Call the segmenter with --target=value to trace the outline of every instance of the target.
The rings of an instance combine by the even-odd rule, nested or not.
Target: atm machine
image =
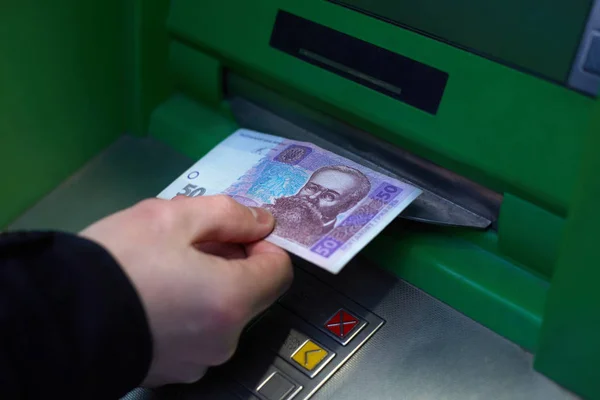
[[[268,310],[249,324],[232,361],[211,370],[199,383],[130,392],[127,399],[462,399],[600,399],[600,313],[598,235],[600,116],[600,0],[541,1],[339,0],[171,0],[83,2],[63,0],[46,4],[15,3],[2,10],[0,52],[1,205],[0,226],[11,229],[58,229],[77,231],[98,218],[160,192],[185,169],[239,127],[312,142],[419,186],[425,193],[336,276],[296,259],[294,285]]]

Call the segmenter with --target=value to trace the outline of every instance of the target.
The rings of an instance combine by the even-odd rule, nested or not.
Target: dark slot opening
[[[432,67],[316,23],[279,10],[271,37],[270,45],[297,58],[315,65],[374,90],[434,115],[437,113],[449,77],[447,73]]]

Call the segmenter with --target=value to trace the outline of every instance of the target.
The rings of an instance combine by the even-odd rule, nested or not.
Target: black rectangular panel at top
[[[270,42],[271,46],[288,54],[358,83],[405,103],[434,115],[436,114],[442,99],[449,75],[445,72],[319,24],[283,11],[279,11],[273,29]]]

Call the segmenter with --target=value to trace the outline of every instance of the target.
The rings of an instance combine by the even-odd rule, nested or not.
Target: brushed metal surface
[[[371,338],[384,322],[372,315],[372,323],[353,338],[351,342],[344,346],[322,331],[279,304],[275,304],[258,319],[242,337],[237,353],[229,363],[216,369],[223,378],[239,383],[248,389],[247,394],[260,396],[256,389],[264,379],[266,372],[274,367],[286,374],[293,382],[302,387],[296,397],[303,400],[311,398],[339,369],[347,361]],[[327,352],[326,357],[318,363],[314,369],[309,371],[305,369],[293,359],[294,354],[309,340],[316,344]],[[183,393],[183,399],[219,399],[218,395],[214,397],[196,396]],[[229,392],[229,383],[225,382],[221,386],[223,392]],[[199,382],[196,386],[201,390],[206,382]],[[243,393],[237,395],[243,399],[247,399]]]
[[[304,267],[343,293],[386,320],[386,324],[343,366],[313,398],[313,400],[344,399],[457,399],[534,400],[575,399],[576,397],[532,369],[533,356],[521,348],[418,289],[367,262],[359,256],[337,276],[330,276],[310,266]]]
[[[297,268],[292,286],[279,301],[279,303],[305,320],[339,343],[345,346],[352,341],[365,327],[369,330],[377,329],[383,322],[380,318],[361,307],[350,299],[341,295],[328,286],[321,283]],[[325,323],[341,309],[348,311],[359,319],[359,323],[345,337],[341,338],[333,334],[325,328]]]
[[[299,386],[283,373],[272,366],[266,375],[265,379],[260,384],[257,388],[258,393],[267,400],[290,400],[303,388]]]
[[[252,330],[260,329],[256,334],[252,335],[254,340],[251,346],[257,348],[261,351],[268,348],[299,371],[310,378],[317,376],[336,356],[336,352],[324,344],[317,338],[301,331],[298,326],[294,326],[288,322],[289,319],[281,309],[277,310],[273,308],[268,312],[275,314],[267,316],[275,320],[265,326],[257,327]],[[320,361],[314,369],[308,370],[292,359],[296,352],[310,340],[326,352],[326,356]]]
[[[591,47],[594,43],[594,39],[600,35],[600,0],[594,0],[590,9],[590,13],[583,32],[579,47],[573,61],[568,82],[569,86],[573,88],[581,91],[593,97],[597,97],[600,91],[600,75],[586,69],[586,63],[591,51],[596,50]]]

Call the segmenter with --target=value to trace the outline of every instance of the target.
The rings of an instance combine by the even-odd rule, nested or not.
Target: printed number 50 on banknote
[[[242,129],[234,133],[203,157],[157,196],[168,200],[179,194],[191,196],[226,194],[245,205],[266,208],[276,217],[276,228],[267,240],[335,274],[339,272],[350,260],[421,193],[419,189],[371,170],[309,143],[293,141],[279,137]]]

